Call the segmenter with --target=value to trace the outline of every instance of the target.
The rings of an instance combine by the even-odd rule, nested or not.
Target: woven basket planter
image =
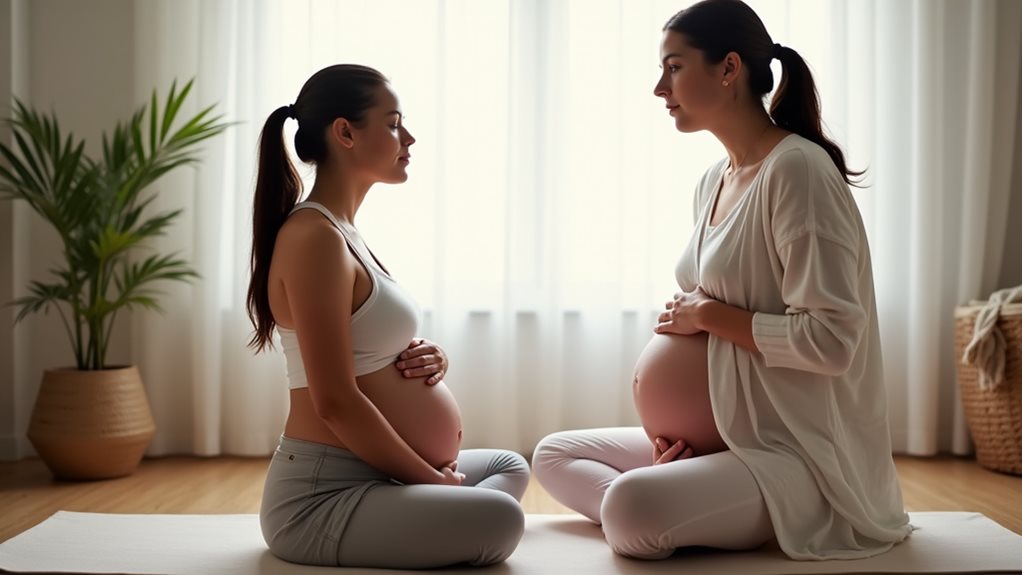
[[[959,306],[955,312],[955,344],[957,373],[963,406],[969,428],[976,447],[976,456],[979,464],[991,470],[1022,475],[1022,304],[1008,304],[1003,307],[997,326],[1004,336],[1006,344],[1005,381],[995,388],[981,389],[979,371],[974,367],[963,364],[961,360],[964,350],[972,339],[976,317],[982,306]]]
[[[29,423],[28,438],[52,473],[59,478],[79,480],[105,479],[129,475],[136,469],[156,430],[140,375],[134,366],[115,369],[88,371],[69,369],[46,370]]]

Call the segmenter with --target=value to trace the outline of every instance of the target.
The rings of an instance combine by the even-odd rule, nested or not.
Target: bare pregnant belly
[[[641,354],[636,364],[633,388],[635,405],[643,427],[651,441],[659,436],[672,442],[683,439],[691,446],[696,455],[703,455],[727,449],[716,428],[710,403],[707,370],[707,333],[689,336],[655,334]]]
[[[435,468],[456,460],[460,449],[462,428],[459,408],[453,395],[443,381],[431,387],[424,384],[425,378],[405,379],[393,365],[357,378],[357,385],[410,447]],[[290,391],[291,405],[285,431],[287,437],[347,448],[316,414],[307,387]]]
[[[358,386],[379,410],[399,435],[424,459],[436,468],[457,459],[461,444],[462,426],[459,407],[453,395],[443,381],[431,387],[424,384],[425,378],[405,379],[397,368],[392,365],[376,372],[357,378]]]

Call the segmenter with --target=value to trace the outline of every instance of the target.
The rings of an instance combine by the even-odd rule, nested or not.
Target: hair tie
[[[287,107],[287,117],[297,119],[295,108],[293,104],[289,104]]]
[[[772,49],[772,57],[775,58],[780,59],[783,47],[780,43],[774,43]]]

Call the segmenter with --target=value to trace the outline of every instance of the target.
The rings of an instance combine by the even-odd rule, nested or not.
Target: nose
[[[669,95],[668,84],[665,77],[662,75],[654,87],[654,95],[657,97],[661,97],[665,98]]]
[[[406,128],[403,128],[404,134],[403,142],[402,142],[405,147],[409,147],[417,141]]]

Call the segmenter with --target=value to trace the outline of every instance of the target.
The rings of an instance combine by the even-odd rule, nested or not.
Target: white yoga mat
[[[907,541],[884,555],[858,561],[792,562],[775,548],[743,553],[703,551],[681,552],[666,560],[654,562],[630,560],[615,555],[605,544],[600,529],[576,515],[527,515],[526,534],[518,549],[506,563],[478,570],[464,569],[430,570],[429,575],[479,573],[509,575],[635,575],[661,573],[713,575],[722,574],[761,575],[819,573],[1022,573],[1022,538],[978,513],[911,513],[912,522],[919,527]],[[138,515],[59,512],[33,528],[0,545],[0,569],[16,573],[106,573],[129,574],[275,575],[336,574],[381,575],[424,572],[384,570],[323,568],[294,565],[278,560],[267,551],[261,536],[256,515]]]

